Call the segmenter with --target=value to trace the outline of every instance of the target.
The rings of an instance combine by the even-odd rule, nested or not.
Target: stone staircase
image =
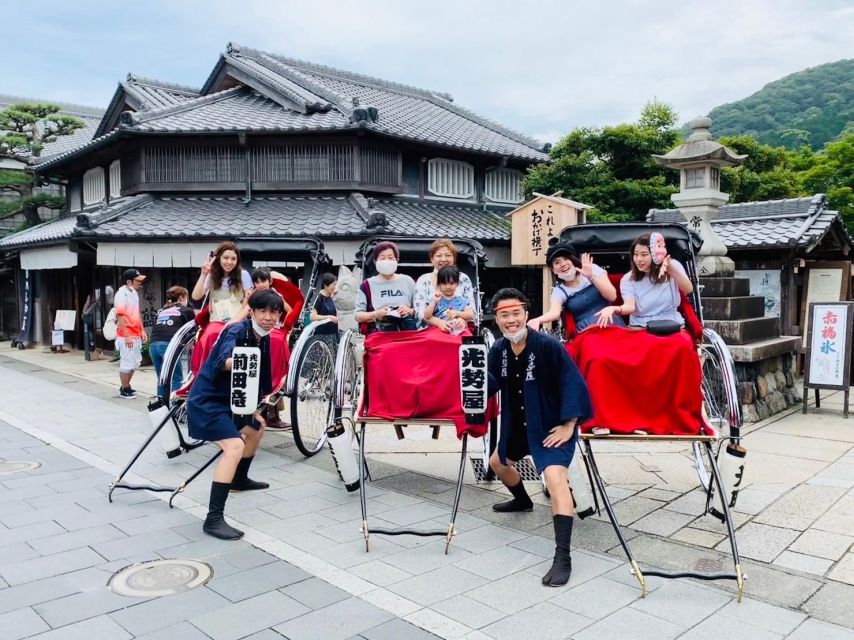
[[[705,327],[716,331],[728,346],[734,360],[743,414],[746,422],[755,422],[787,408],[800,401],[798,390],[794,387],[792,354],[798,350],[799,336],[779,336],[779,318],[764,316],[765,305],[763,296],[749,295],[750,281],[746,278],[716,276],[700,279],[702,304]]]

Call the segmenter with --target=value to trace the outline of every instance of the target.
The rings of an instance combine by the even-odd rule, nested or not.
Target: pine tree
[[[58,137],[68,135],[86,125],[81,119],[59,113],[60,107],[52,104],[18,103],[0,111],[0,157],[12,158],[27,165],[27,169],[0,169],[0,195],[8,196],[0,199],[0,220],[23,213],[28,227],[41,223],[40,208],[58,210],[65,207],[65,198],[43,193],[34,193],[36,188],[47,184],[29,168],[40,155],[44,145],[55,141]]]

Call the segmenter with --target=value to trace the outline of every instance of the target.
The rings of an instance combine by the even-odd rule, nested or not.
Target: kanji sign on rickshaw
[[[487,404],[487,394],[488,390],[487,377],[487,366],[488,348],[476,337],[465,337],[459,349],[460,363],[461,406],[466,416],[466,421],[470,423],[482,423]]]
[[[259,347],[236,346],[233,351],[232,358],[231,387],[231,412],[236,415],[249,415],[255,412],[257,407],[260,381],[260,363],[261,353]]]

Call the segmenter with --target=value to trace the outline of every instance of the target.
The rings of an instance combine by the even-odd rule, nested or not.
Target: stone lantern
[[[720,168],[740,164],[748,156],[737,154],[725,146],[713,140],[709,130],[712,121],[707,117],[699,117],[688,123],[693,132],[684,143],[663,155],[652,155],[659,165],[680,170],[680,192],[671,196],[672,202],[677,206],[688,222],[689,227],[703,237],[703,245],[699,253],[698,271],[700,276],[732,276],[734,272],[734,262],[726,256],[727,249],[710,224],[717,215],[720,207],[728,202],[729,195],[720,191]]]

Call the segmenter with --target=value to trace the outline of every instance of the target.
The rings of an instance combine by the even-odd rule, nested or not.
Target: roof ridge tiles
[[[133,83],[150,86],[171,91],[179,92],[198,95],[200,92],[200,88],[160,80],[141,76],[130,72],[127,76],[124,82]]]
[[[271,69],[261,61],[251,57],[230,53],[225,55],[225,60],[229,63],[236,66],[270,86],[278,93],[282,94],[286,100],[300,106],[304,112],[309,113],[313,111],[328,111],[332,105],[327,102],[325,105],[322,101],[324,97],[316,94],[278,72]]]
[[[541,150],[543,143],[454,103],[451,94],[422,89],[409,85],[384,80],[370,76],[346,71],[320,64],[308,62],[234,44],[229,44],[228,51],[230,55],[238,54],[249,57],[268,57],[287,67],[292,67],[297,71],[303,71],[350,81],[427,100],[433,104],[449,110],[458,115],[534,149]],[[346,97],[339,101],[332,100],[342,111],[349,113]],[[314,82],[309,78],[303,78],[299,81]]]
[[[112,221],[137,208],[156,200],[152,194],[141,194],[136,196],[131,196],[128,200],[118,203],[115,207],[108,205],[105,209],[96,211],[89,213],[84,212],[76,215],[77,223],[74,228],[73,235],[86,235],[101,224]]]
[[[347,98],[341,95],[332,89],[321,84],[308,77],[304,74],[290,67],[274,57],[263,52],[259,52],[259,64],[274,65],[276,71],[291,81],[301,86],[312,93],[325,99],[340,110],[344,114],[349,115],[348,102]]]
[[[168,116],[194,109],[200,106],[213,103],[236,96],[249,91],[246,87],[239,86],[191,99],[179,104],[152,110],[143,113],[123,112],[120,117],[119,128],[132,128],[137,125],[162,117]]]
[[[385,80],[375,77],[348,71],[329,66],[293,58],[240,45],[236,43],[229,43],[227,47],[228,52],[238,52],[244,55],[266,55],[286,65],[323,75],[327,75],[351,81],[373,85],[383,89],[418,95],[421,97],[436,96],[443,98],[446,102],[452,102],[453,98],[449,93],[432,91],[400,83]]]

